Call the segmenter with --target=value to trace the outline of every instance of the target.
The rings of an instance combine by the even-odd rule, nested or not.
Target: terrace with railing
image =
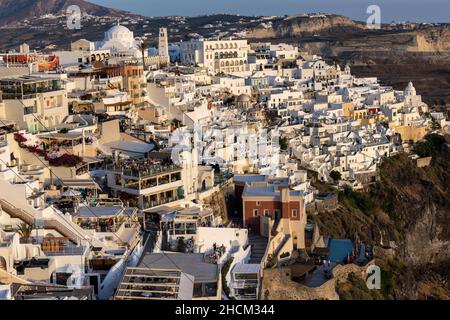
[[[3,99],[19,99],[23,100],[35,98],[37,94],[62,90],[65,88],[64,82],[59,79],[53,79],[34,77],[18,77],[16,78],[8,79],[4,79],[0,80],[0,89],[3,93]]]
[[[125,176],[129,177],[142,179],[152,177],[163,174],[180,171],[182,170],[182,167],[171,163],[158,162],[150,159],[143,160],[138,160],[124,161],[117,163],[111,164],[107,166],[107,170],[117,173],[120,173]]]
[[[80,256],[84,254],[87,248],[84,246],[78,246],[73,244],[68,238],[62,237],[45,237],[41,245],[42,251],[48,256],[76,256],[80,255]]]

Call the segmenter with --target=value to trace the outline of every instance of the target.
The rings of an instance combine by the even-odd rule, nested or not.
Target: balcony
[[[142,179],[147,178],[154,177],[161,174],[174,172],[183,170],[181,166],[173,165],[156,165],[148,164],[148,166],[138,166],[136,167],[132,165],[123,164],[125,165],[108,165],[106,170],[113,172],[120,173],[124,176]]]
[[[93,259],[89,260],[89,265],[92,270],[97,271],[109,271],[116,263],[117,262],[116,259],[112,258],[96,258],[98,259]]]
[[[174,197],[168,197],[155,200],[151,200],[147,201],[145,200],[145,196],[144,199],[142,209],[144,210],[159,206],[170,203],[176,201],[184,199],[184,196],[182,195],[178,195]]]

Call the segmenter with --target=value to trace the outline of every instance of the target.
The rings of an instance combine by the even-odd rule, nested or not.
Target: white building
[[[247,71],[248,67],[248,60],[247,56],[249,48],[247,40],[235,40],[231,39],[227,40],[207,40],[203,39],[197,40],[193,40],[180,43],[181,57],[181,63],[188,65],[197,65],[206,68],[209,72],[216,73],[226,73]]]
[[[97,50],[109,50],[112,55],[119,56],[129,57],[140,58],[142,54],[138,47],[140,42],[134,38],[134,33],[124,26],[117,22],[117,25],[109,29],[105,34],[103,41],[96,43]],[[147,57],[148,55],[147,51],[144,51],[144,56]]]

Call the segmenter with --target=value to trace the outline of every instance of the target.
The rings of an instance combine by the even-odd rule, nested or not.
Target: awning
[[[67,187],[70,189],[93,189],[102,190],[99,186],[94,180],[90,179],[61,179],[61,183],[63,187]]]

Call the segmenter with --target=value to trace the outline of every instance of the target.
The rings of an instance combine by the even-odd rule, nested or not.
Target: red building
[[[282,219],[286,219],[290,221],[301,221],[306,220],[304,201],[300,191],[291,190],[287,185],[281,185],[268,184],[265,186],[258,186],[246,185],[242,194],[243,204],[243,215],[244,227],[250,226],[253,233],[259,233],[260,227],[260,217],[269,217],[276,222]]]

